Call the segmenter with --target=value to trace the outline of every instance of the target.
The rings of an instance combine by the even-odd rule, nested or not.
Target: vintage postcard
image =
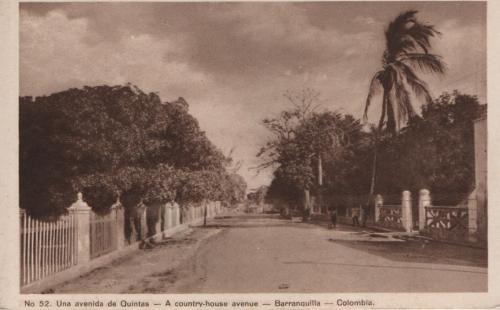
[[[498,249],[497,139],[498,53],[497,32],[500,5],[490,1],[196,1],[122,2],[118,1],[32,2],[0,3],[2,19],[2,81],[3,169],[2,268],[0,302],[1,309],[375,309],[398,308],[494,308],[500,305]]]

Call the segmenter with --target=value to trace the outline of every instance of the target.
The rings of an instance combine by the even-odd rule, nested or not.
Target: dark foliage
[[[474,183],[474,136],[473,121],[485,111],[486,105],[480,105],[476,97],[460,93],[456,91],[451,94],[445,93],[437,99],[422,106],[421,117],[415,117],[396,135],[389,132],[379,137],[376,182],[375,193],[383,194],[389,203],[399,202],[402,190],[410,190],[416,198],[420,189],[429,189],[436,204],[452,205],[458,203],[467,196]],[[376,140],[375,131],[366,132],[356,125],[360,122],[347,115],[340,118],[338,127],[347,128],[345,138],[348,142],[344,144],[335,156],[324,156],[323,164],[324,170],[324,185],[320,188],[316,182],[310,182],[311,195],[317,196],[320,191],[325,202],[330,206],[358,206],[367,202],[372,170],[373,154]],[[305,161],[301,162],[304,169],[299,171],[296,164],[290,165],[285,161],[280,161],[281,165],[276,170],[266,198],[270,201],[280,201],[291,206],[301,204],[303,188],[300,183],[293,182],[295,174],[306,176],[312,180],[317,176],[314,159],[309,162]],[[303,143],[313,144],[311,137]],[[291,169],[296,173],[290,174],[283,173]]]
[[[34,98],[28,97],[20,98],[19,128],[20,132],[20,207],[37,216],[62,214],[76,199],[76,193],[81,191],[89,205],[98,212],[106,212],[120,194],[120,202],[127,208],[133,208],[142,200],[150,204],[164,202],[174,199],[183,190],[177,179],[182,171],[212,171],[217,177],[210,176],[210,186],[227,187],[228,174],[225,168],[230,161],[209,141],[204,132],[200,130],[197,120],[188,113],[188,104],[182,98],[170,103],[163,103],[155,93],[146,94],[133,85],[122,86],[102,86],[71,89],[48,96]],[[183,199],[190,200],[189,192],[183,191]],[[219,194],[218,198],[226,198]]]

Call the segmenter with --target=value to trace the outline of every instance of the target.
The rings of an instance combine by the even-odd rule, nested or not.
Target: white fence
[[[68,210],[67,214],[60,217],[54,221],[44,221],[32,218],[21,209],[20,216],[20,283],[22,292],[32,292],[35,287],[39,291],[48,285],[53,285],[56,278],[65,278],[60,274],[67,273],[77,277],[82,270],[86,270],[95,261],[101,262],[135,243],[144,241],[148,234],[147,207],[140,208],[140,233],[135,231],[136,226],[132,225],[132,234],[139,237],[132,241],[126,239],[124,226],[125,222],[124,210],[118,203],[113,206],[108,214],[100,215],[93,212],[79,194],[78,199]],[[158,220],[153,223],[155,235],[150,237],[157,239],[165,237],[188,224],[196,224],[203,221],[205,211],[210,219],[224,210],[219,202],[208,202],[201,205],[180,208],[178,204],[172,203],[160,206],[161,210]],[[184,215],[181,224],[181,211]]]
[[[21,267],[20,278],[21,286],[23,286],[69,268],[77,264],[77,243],[78,239],[77,234],[75,213],[70,211],[68,215],[60,217],[57,221],[47,222],[33,219],[23,211],[21,211],[20,218],[21,229],[20,230],[20,249]]]

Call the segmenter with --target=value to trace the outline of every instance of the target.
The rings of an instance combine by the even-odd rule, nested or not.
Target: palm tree
[[[424,99],[427,103],[432,100],[427,84],[416,75],[416,70],[426,73],[444,74],[446,67],[440,56],[428,52],[431,47],[430,38],[440,34],[433,26],[419,22],[416,18],[417,10],[411,10],[401,14],[391,22],[385,32],[386,46],[382,59],[382,69],[376,72],[371,81],[365,107],[364,118],[366,122],[368,110],[374,95],[381,89],[383,92],[381,106],[382,110],[376,132],[376,141],[380,132],[384,130],[394,134],[416,114],[411,101],[412,95],[417,99]],[[377,153],[377,142],[375,142],[375,150],[370,194],[373,195],[374,191],[376,157]]]

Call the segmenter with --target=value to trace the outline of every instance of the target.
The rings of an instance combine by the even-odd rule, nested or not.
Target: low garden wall
[[[110,212],[104,215],[96,214],[82,199],[79,193],[77,201],[68,209],[68,213],[55,221],[47,222],[33,218],[21,209],[20,216],[20,284],[22,293],[38,293],[50,287],[71,279],[91,270],[109,263],[118,257],[126,255],[138,249],[140,245],[149,239],[160,240],[185,229],[190,225],[195,225],[203,222],[205,209],[207,213],[207,218],[212,218],[224,211],[220,202],[208,202],[199,205],[182,208],[176,203],[170,203],[158,206],[159,216],[155,220],[151,220],[152,209],[144,206],[138,209],[136,219],[126,218],[129,222],[127,226],[125,222],[124,208],[118,203],[112,206]]]

